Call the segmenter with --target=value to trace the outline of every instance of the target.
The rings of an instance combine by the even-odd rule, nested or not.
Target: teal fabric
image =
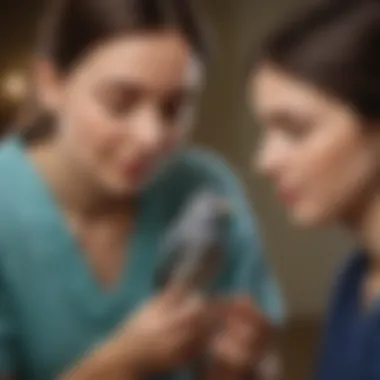
[[[153,279],[160,260],[158,248],[160,240],[173,219],[178,213],[189,195],[199,187],[205,185],[212,186],[232,198],[234,214],[228,233],[228,242],[223,257],[224,266],[218,282],[218,291],[225,293],[240,291],[250,292],[258,304],[275,323],[283,319],[283,305],[276,283],[271,274],[261,249],[257,228],[239,185],[231,172],[221,160],[202,150],[186,150],[175,156],[161,170],[141,196],[140,210],[134,233],[126,247],[128,255],[127,265],[117,286],[111,291],[105,291],[98,284],[84,261],[80,247],[70,233],[60,210],[48,188],[26,156],[22,143],[16,138],[11,138],[2,143],[0,152],[0,374],[15,374],[20,379],[51,380],[86,354],[93,346],[101,343],[143,302],[156,290]]]

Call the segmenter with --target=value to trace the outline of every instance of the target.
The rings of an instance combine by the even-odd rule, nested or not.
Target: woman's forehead
[[[77,74],[88,79],[95,78],[99,81],[106,79],[132,81],[136,84],[141,83],[142,85],[160,88],[177,86],[181,83],[186,86],[196,85],[200,81],[203,72],[201,63],[195,58],[188,44],[180,35],[173,33],[152,33],[139,35],[126,36],[104,43],[89,53],[77,68]]]
[[[324,111],[338,105],[337,100],[305,81],[280,70],[264,67],[256,72],[251,82],[250,91],[250,95],[255,104],[264,110],[268,110],[282,108],[304,111],[308,110],[313,111],[319,110]]]

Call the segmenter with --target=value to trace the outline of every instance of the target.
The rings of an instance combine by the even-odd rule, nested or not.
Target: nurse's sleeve
[[[11,378],[11,375],[16,375],[16,361],[17,357],[15,351],[15,332],[14,319],[12,316],[11,306],[10,301],[3,283],[0,277],[0,378],[7,378]]]
[[[224,290],[231,294],[236,293],[250,294],[257,305],[269,319],[273,324],[282,324],[285,316],[284,305],[280,290],[277,282],[273,274],[261,243],[260,235],[253,211],[248,202],[240,185],[235,176],[227,172],[223,174],[222,187],[223,192],[227,197],[231,204],[231,219],[228,230],[226,253],[229,261],[223,286]]]

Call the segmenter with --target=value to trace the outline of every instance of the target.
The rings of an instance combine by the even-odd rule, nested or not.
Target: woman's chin
[[[135,181],[131,181],[118,178],[104,178],[102,182],[102,186],[105,191],[109,196],[117,198],[122,197],[132,197],[138,194],[143,188],[143,184],[139,182]]]
[[[296,226],[300,228],[307,229],[318,228],[323,227],[331,222],[331,221],[328,215],[324,215],[318,212],[308,212],[304,211],[304,212],[299,211],[297,212],[292,212],[289,214],[291,223]]]

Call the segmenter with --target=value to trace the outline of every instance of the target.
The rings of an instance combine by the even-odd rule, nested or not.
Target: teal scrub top
[[[222,293],[249,292],[262,310],[275,322],[281,322],[283,315],[283,304],[276,284],[262,251],[256,225],[236,178],[220,159],[202,150],[185,150],[171,159],[143,192],[137,225],[125,249],[128,254],[127,264],[117,286],[110,291],[102,289],[85,263],[80,247],[70,232],[60,209],[42,178],[30,162],[20,139],[12,137],[4,141],[0,147],[0,374],[10,374],[21,380],[26,379],[51,380],[75,364],[96,345],[100,344],[143,302],[155,291],[154,276],[160,260],[158,248],[160,240],[188,197],[200,186],[211,186],[230,197],[234,204],[232,220],[228,229],[227,245],[223,253],[223,265],[218,282],[218,290]]]

